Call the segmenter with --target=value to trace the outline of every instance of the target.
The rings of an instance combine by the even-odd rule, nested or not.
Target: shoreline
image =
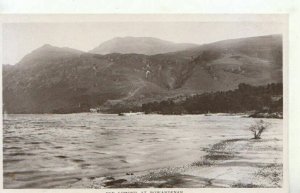
[[[77,113],[41,113],[43,114],[37,113],[24,113],[19,114],[9,113],[3,113],[2,115],[3,117],[11,115],[75,115],[79,114],[106,115],[112,115],[125,116],[129,116],[136,115],[134,116],[147,115],[168,115],[177,116],[194,115],[213,116],[241,116],[245,118],[264,118],[279,119],[283,119],[283,117],[282,112],[268,113],[259,113],[261,112],[253,113],[248,112],[240,113],[217,113],[189,114],[168,114],[154,113],[134,112],[130,113],[124,112],[126,113],[121,113],[123,115],[120,115],[120,113],[114,113],[96,112],[79,112]]]
[[[61,188],[277,188],[282,186],[282,173],[283,167],[282,162],[278,156],[272,151],[280,149],[280,144],[273,148],[267,144],[273,143],[275,139],[260,139],[260,140],[240,138],[241,139],[233,139],[223,140],[205,149],[206,153],[201,159],[192,163],[183,166],[173,167],[169,167],[134,173],[129,173],[112,176],[84,178],[75,183],[64,186]],[[267,154],[268,158],[256,158],[264,152]],[[244,151],[246,148],[248,151]]]

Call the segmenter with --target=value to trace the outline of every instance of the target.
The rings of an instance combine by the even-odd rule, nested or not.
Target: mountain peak
[[[81,55],[79,54],[83,53],[82,51],[66,47],[59,47],[53,46],[49,44],[44,44],[44,45],[34,50],[30,53],[23,57],[21,61],[17,64],[28,64],[30,65],[34,63],[38,63],[38,61],[43,60],[51,60],[61,58],[66,58]]]
[[[47,50],[55,48],[55,46],[53,46],[50,44],[45,44],[33,50],[32,52],[43,50]]]
[[[49,44],[44,44],[44,45],[40,47],[44,48],[55,47]]]
[[[38,51],[57,51],[61,52],[61,51],[78,53],[82,53],[82,51],[67,47],[60,47],[54,46],[50,44],[44,44],[44,45],[34,50],[33,51],[33,52]]]
[[[183,50],[194,47],[197,45],[195,44],[179,44],[172,42],[153,37],[138,37],[127,36],[123,37],[116,37],[107,41],[104,42],[97,47],[91,50],[90,52],[93,53],[99,54],[120,53],[124,54],[133,53],[149,55],[159,54],[176,51]]]

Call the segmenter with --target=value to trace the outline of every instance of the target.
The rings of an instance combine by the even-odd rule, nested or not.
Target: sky
[[[209,43],[221,40],[275,34],[283,34],[284,30],[284,26],[280,23],[274,22],[104,22],[90,23],[82,22],[80,23],[7,23],[3,25],[3,64],[9,64],[13,65],[17,63],[26,55],[45,44],[48,44],[59,47],[68,47],[84,51],[89,51],[103,42],[116,37],[123,37],[127,36],[140,37],[153,37],[178,43],[191,43],[200,44]]]

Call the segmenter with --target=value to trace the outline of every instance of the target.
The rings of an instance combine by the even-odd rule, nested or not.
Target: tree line
[[[237,89],[228,91],[222,91],[207,93],[200,94],[191,96],[183,100],[176,102],[172,99],[165,100],[160,102],[155,102],[147,103],[142,105],[142,111],[146,113],[171,114],[195,114],[218,113],[240,113],[250,111],[271,113],[276,112],[283,112],[283,87],[282,83],[274,83],[263,86],[254,86],[243,83],[239,84]]]

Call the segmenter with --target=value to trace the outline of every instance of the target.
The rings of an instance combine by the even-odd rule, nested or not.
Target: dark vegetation
[[[189,97],[182,101],[176,102],[171,99],[158,102],[147,103],[142,105],[142,111],[146,113],[171,114],[195,114],[218,113],[234,113],[251,112],[249,111],[258,112],[271,113],[278,112],[282,112],[283,108],[283,99],[282,94],[283,90],[282,83],[276,83],[269,84],[265,86],[252,86],[247,84],[239,84],[238,89],[233,90],[229,91],[222,91],[202,94]]]

